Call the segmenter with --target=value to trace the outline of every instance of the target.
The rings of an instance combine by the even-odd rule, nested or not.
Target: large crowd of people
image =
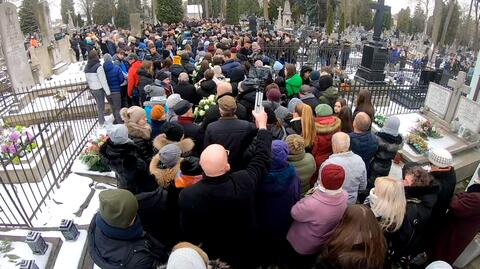
[[[139,38],[105,27],[95,29],[85,37],[94,42],[77,53],[77,57],[87,54],[86,78],[99,110],[99,124],[107,130],[108,140],[100,149],[101,159],[116,175],[118,189],[101,191],[100,206],[90,225],[88,237],[89,252],[95,264],[102,268],[180,268],[184,269],[219,268],[314,268],[337,269],[426,268],[445,268],[456,259],[480,229],[480,177],[464,193],[454,194],[456,179],[452,155],[444,149],[434,149],[429,154],[430,165],[408,163],[404,165],[402,178],[389,177],[392,163],[403,144],[398,117],[390,116],[376,134],[372,127],[375,111],[368,88],[360,91],[352,110],[334,85],[331,68],[313,69],[307,66],[296,69],[294,60],[282,55],[272,58],[262,52],[265,44],[272,41],[272,37],[248,33],[213,22],[187,22],[183,24],[148,27]],[[105,97],[112,108],[114,124],[106,123],[104,113]],[[263,94],[262,108],[256,109],[257,91]],[[284,34],[274,42],[290,43],[288,34]]]

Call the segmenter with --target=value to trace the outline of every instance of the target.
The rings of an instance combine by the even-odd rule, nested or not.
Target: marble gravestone
[[[141,14],[139,13],[131,13],[130,16],[130,34],[135,37],[139,37],[142,35]]]
[[[467,98],[462,96],[459,101],[457,110],[454,118],[458,120],[461,125],[475,133],[480,133],[480,104],[477,103]]]
[[[438,84],[432,82],[430,83],[425,101],[425,107],[429,109],[442,119],[444,119],[448,109],[452,95],[452,91]]]
[[[42,35],[42,43],[45,44],[49,44],[55,39],[54,36],[54,32],[52,28],[52,24],[50,16],[50,10],[47,2],[46,1],[42,1],[38,3],[38,8],[36,13],[39,24],[40,31]]]
[[[17,91],[26,91],[26,88],[35,84],[31,69],[24,46],[24,36],[20,28],[20,26],[17,11],[17,7],[13,4],[8,2],[0,4],[0,39],[2,50],[3,51],[9,75],[13,88]]]

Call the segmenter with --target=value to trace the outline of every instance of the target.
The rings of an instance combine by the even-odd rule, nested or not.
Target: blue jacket
[[[229,78],[232,70],[237,67],[241,66],[242,65],[238,62],[234,60],[231,59],[226,62],[226,63],[222,65],[222,72],[225,76],[225,77]]]
[[[351,133],[349,134],[351,142],[351,149],[353,152],[361,157],[365,164],[367,169],[367,174],[370,175],[370,163],[376,153],[378,149],[379,143],[377,137],[371,132],[367,132],[365,133]]]
[[[296,173],[295,169],[290,163],[286,166],[278,170],[270,170],[266,179],[260,181],[259,185],[257,201],[257,216],[260,232],[267,240],[281,241],[285,239],[289,229],[293,220],[290,213],[291,209],[300,198],[300,180]]]
[[[107,80],[108,84],[110,88],[111,92],[120,92],[121,86],[121,85],[124,81],[124,76],[120,68],[111,61],[110,61],[103,63],[103,66]]]

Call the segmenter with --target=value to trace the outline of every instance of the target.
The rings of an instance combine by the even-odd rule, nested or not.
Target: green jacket
[[[301,195],[303,196],[310,188],[310,180],[312,176],[316,170],[316,165],[315,160],[312,154],[303,152],[295,155],[288,154],[288,162],[294,166],[297,174],[300,179],[301,183]]]
[[[321,92],[321,96],[319,98],[319,103],[322,104],[327,104],[331,106],[333,108],[335,104],[335,103],[339,96],[339,92],[337,88],[333,86],[328,87],[325,91]]]
[[[303,80],[302,79],[299,74],[296,74],[294,75],[286,81],[286,85],[287,97],[291,97],[298,94],[302,85]]]

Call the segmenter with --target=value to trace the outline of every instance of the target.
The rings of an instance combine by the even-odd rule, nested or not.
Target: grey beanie
[[[167,168],[171,168],[178,164],[179,161],[182,153],[182,151],[178,145],[174,144],[168,144],[160,149],[159,154],[161,163]]]
[[[105,62],[112,62],[112,56],[110,54],[106,53],[106,55],[105,53],[103,57],[104,61]]]
[[[282,121],[280,122],[283,122],[290,112],[289,113],[288,109],[282,106],[279,106],[274,112],[276,117]]]
[[[295,107],[299,104],[303,103],[300,99],[296,98],[293,98],[289,101],[288,106],[288,110],[290,113],[294,113],[295,111]]]
[[[116,124],[114,125],[108,125],[106,126],[107,134],[111,141],[115,144],[125,144],[133,141],[129,139],[128,135],[128,131],[127,127],[123,124]]]
[[[386,120],[384,126],[380,131],[393,136],[397,136],[399,133],[400,120],[399,119],[397,116],[391,116]]]

